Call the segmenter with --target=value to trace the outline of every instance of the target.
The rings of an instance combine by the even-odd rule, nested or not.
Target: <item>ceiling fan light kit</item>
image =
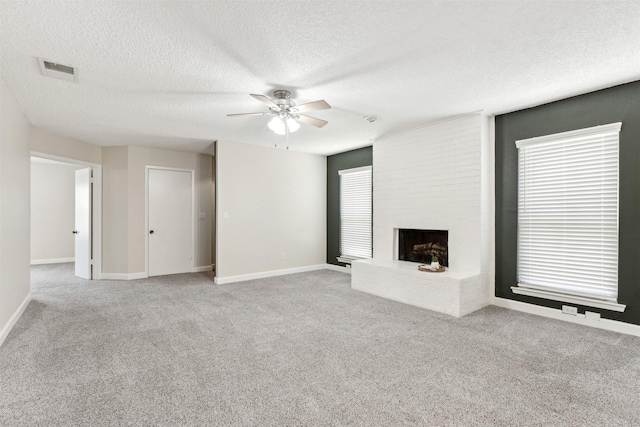
[[[286,124],[290,132],[294,132],[298,130],[300,127],[300,125],[294,118],[290,117],[286,119]]]
[[[269,107],[269,112],[230,114],[227,116],[253,116],[266,115],[275,116],[268,122],[268,128],[278,135],[285,135],[297,131],[300,127],[300,122],[321,128],[327,124],[327,121],[300,114],[302,112],[330,109],[331,107],[326,101],[321,100],[295,106],[297,105],[290,98],[290,92],[286,90],[276,90],[272,93],[275,98],[271,99],[263,95],[253,94],[249,94],[254,98]]]
[[[275,133],[279,135],[285,135],[286,133],[286,124],[284,120],[279,116],[275,116],[270,120],[268,124],[268,128],[272,130]],[[289,131],[292,132],[291,128]]]

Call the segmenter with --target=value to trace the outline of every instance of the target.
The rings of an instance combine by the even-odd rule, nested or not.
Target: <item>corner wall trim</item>
[[[540,316],[569,322],[597,328],[611,331],[640,337],[640,325],[636,325],[609,319],[591,320],[586,318],[584,314],[570,315],[563,314],[560,309],[555,309],[497,297],[494,297],[490,304],[500,307]]]
[[[328,264],[318,264],[309,266],[293,268],[289,269],[275,270],[236,276],[220,277],[214,277],[214,284],[225,284],[271,277],[306,272],[327,269],[331,269]],[[340,267],[332,266],[338,268]]]
[[[33,265],[50,264],[75,262],[75,257],[70,257],[72,258],[67,258],[47,259],[43,259],[31,260],[30,264]]]
[[[103,273],[99,276],[101,280],[132,280],[148,278],[148,274],[145,272],[141,272],[139,273],[132,273],[128,274],[124,273]]]
[[[32,299],[31,293],[30,291],[21,304],[11,317],[7,323],[0,331],[0,346],[2,345],[16,323],[21,316]]]
[[[205,266],[193,267],[192,272],[203,272],[212,271],[213,269],[212,265],[207,265],[209,266]]]

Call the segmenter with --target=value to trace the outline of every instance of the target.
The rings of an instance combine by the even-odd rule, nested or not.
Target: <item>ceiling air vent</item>
[[[76,82],[78,81],[77,71],[74,67],[53,62],[40,58],[38,58],[39,64],[43,75],[50,77],[67,81]]]

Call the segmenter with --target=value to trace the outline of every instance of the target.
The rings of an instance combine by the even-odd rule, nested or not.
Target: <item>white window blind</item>
[[[518,287],[513,292],[590,305],[589,300],[617,302],[618,284],[618,155],[620,122],[608,125],[517,141],[519,162],[518,205]],[[521,291],[524,289],[543,291],[537,294]],[[563,295],[574,296],[578,299],[565,299]],[[597,307],[610,308],[606,304]]]
[[[340,250],[342,258],[352,259],[371,258],[372,254],[372,166],[356,168],[339,171],[340,179],[340,207],[341,229]]]

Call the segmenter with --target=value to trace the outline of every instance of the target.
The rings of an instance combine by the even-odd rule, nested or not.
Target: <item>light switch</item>
[[[206,218],[206,214],[204,212],[200,212],[199,215],[199,220],[205,220]]]
[[[224,212],[223,214],[223,218],[224,220],[228,220],[229,218],[229,214],[228,212]]]

